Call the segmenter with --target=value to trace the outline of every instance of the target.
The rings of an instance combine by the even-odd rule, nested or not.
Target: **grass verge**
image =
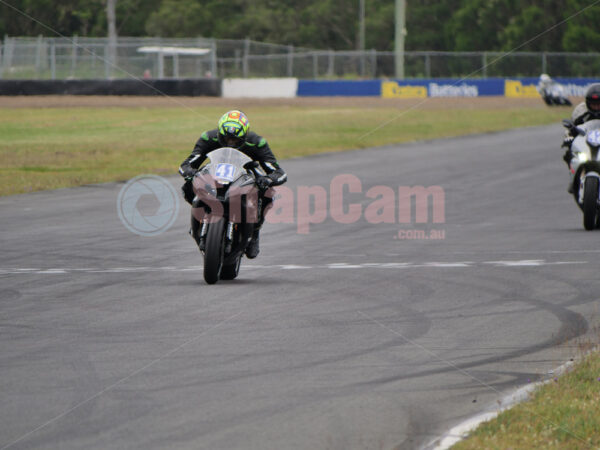
[[[202,131],[214,127],[225,107],[210,104],[192,109],[179,107],[86,107],[16,108],[0,107],[0,172],[3,182],[0,188],[0,195],[5,195],[127,179],[145,173],[168,175],[176,173],[180,163],[190,152]],[[407,110],[385,102],[354,106],[334,102],[330,104],[308,105],[265,104],[249,105],[243,108],[250,118],[252,129],[267,138],[276,156],[280,159],[319,153],[502,130],[518,127],[557,123],[570,114],[570,110],[541,107],[487,108],[452,108],[452,104],[431,110]]]
[[[600,449],[600,353],[591,353],[563,375],[544,385],[534,392],[529,400],[501,413],[494,419],[484,423],[471,433],[469,437],[453,446],[452,450],[487,449]]]

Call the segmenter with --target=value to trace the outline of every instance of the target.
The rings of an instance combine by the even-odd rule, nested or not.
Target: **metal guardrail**
[[[40,38],[5,37],[0,44],[0,78],[9,79],[109,79],[134,77],[166,79],[218,77],[222,78],[287,77],[318,79],[395,78],[395,56],[394,52],[316,50],[244,40],[232,40],[199,38],[179,39],[145,38],[119,38],[116,46],[111,47],[107,38]],[[497,52],[462,52],[408,51],[404,54],[405,78],[448,78],[529,77],[547,73],[554,77],[592,77],[600,75],[600,53],[526,52],[505,53]],[[195,49],[206,49],[208,52],[188,51],[174,52],[166,48]],[[141,48],[151,46],[159,50],[152,52],[140,52]]]

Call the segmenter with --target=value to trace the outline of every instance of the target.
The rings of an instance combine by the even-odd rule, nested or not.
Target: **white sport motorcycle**
[[[572,104],[565,92],[564,88],[561,84],[554,82],[548,86],[539,90],[541,96],[546,104],[550,106],[556,105],[559,106],[571,106]]]
[[[600,120],[591,120],[576,127],[570,120],[564,120],[563,125],[570,130],[575,137],[571,145],[573,156],[569,165],[572,177],[572,184],[574,199],[583,212],[584,229],[589,230],[600,228],[600,156],[599,152],[600,146]]]

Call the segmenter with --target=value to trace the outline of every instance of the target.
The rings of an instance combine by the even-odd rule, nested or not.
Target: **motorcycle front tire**
[[[225,221],[222,218],[217,221],[208,225],[208,231],[206,237],[206,245],[204,257],[204,278],[207,284],[214,284],[219,280],[222,269],[224,254]]]
[[[598,177],[590,176],[585,179],[584,189],[583,206],[584,228],[589,231],[596,229],[598,210],[599,182]]]

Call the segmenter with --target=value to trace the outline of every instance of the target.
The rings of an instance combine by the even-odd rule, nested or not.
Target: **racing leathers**
[[[573,111],[572,116],[572,120],[575,126],[580,125],[590,120],[596,119],[600,119],[600,112],[589,111],[585,102],[582,102],[576,106]]]

